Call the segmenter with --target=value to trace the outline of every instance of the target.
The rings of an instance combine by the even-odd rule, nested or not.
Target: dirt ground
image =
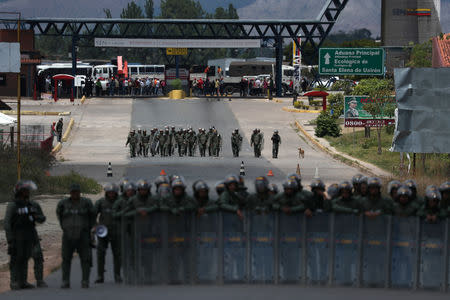
[[[47,218],[45,223],[37,226],[37,230],[40,238],[44,257],[44,277],[59,268],[61,264],[61,239],[62,233],[56,215],[56,208],[58,201],[64,197],[63,195],[56,196],[41,195],[32,198],[40,204],[44,214]],[[0,293],[9,290],[9,257],[7,253],[7,244],[4,230],[0,230]],[[30,259],[28,270],[28,278],[31,283],[35,282],[33,268],[33,261]],[[7,203],[0,203],[0,219],[3,219],[6,209]],[[101,197],[101,194],[97,195],[83,195],[95,201]]]

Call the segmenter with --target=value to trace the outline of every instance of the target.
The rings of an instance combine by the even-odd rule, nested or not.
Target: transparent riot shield
[[[414,283],[414,276],[415,272],[414,268],[416,265],[416,257],[417,251],[416,247],[418,218],[414,217],[396,217],[392,219],[391,268],[391,287],[408,288],[412,288]]]
[[[329,215],[324,213],[318,213],[311,217],[306,219],[306,237],[307,241],[306,245],[307,259],[307,284],[326,284],[328,280],[330,236],[330,232]]]
[[[193,261],[192,251],[191,247],[193,238],[192,213],[185,213],[180,215],[167,214],[168,234],[167,260],[168,266],[168,282],[176,284],[186,284],[191,282],[191,273]]]
[[[334,250],[335,255],[334,258],[334,276],[333,281],[336,285],[355,286],[357,278],[358,255],[358,237],[360,222],[359,216],[347,214],[335,214],[334,219],[335,219],[334,228],[335,241]]]
[[[302,280],[303,244],[303,215],[287,215],[284,213],[279,213],[279,281],[282,283],[298,283]]]
[[[265,283],[272,283],[274,280],[274,225],[275,215],[272,213],[264,214],[260,214],[253,212],[249,212],[249,218],[250,224],[249,228],[250,232],[250,267],[251,271],[250,278],[250,282]]]
[[[196,217],[196,244],[195,248],[196,260],[196,282],[201,283],[215,283],[218,278],[219,245],[218,241],[219,237],[218,235],[219,231],[219,212],[213,212]]]
[[[222,213],[223,219],[223,270],[224,268],[223,278],[225,283],[241,283],[247,281],[246,270],[247,255],[246,226],[246,217],[244,220],[240,220],[236,214],[225,212]]]
[[[134,218],[122,217],[120,226],[121,230],[121,252],[122,270],[124,278],[125,283],[130,285],[136,283],[135,270],[135,261],[134,259],[135,255],[134,251],[135,247],[134,240],[134,230],[135,226],[134,222]]]
[[[373,219],[364,218],[363,231],[363,236],[362,249],[363,253],[362,272],[362,280],[364,286],[375,287],[381,287],[385,286],[386,270],[387,244],[387,232],[388,216],[379,216]]]
[[[420,246],[420,260],[419,283],[419,288],[432,289],[436,289],[441,288],[441,284],[443,284],[443,277],[445,269],[444,262],[444,244],[445,220],[435,224],[422,221],[421,225]]]
[[[136,228],[135,235],[135,239],[137,247],[135,252],[136,254],[136,265],[135,269],[136,275],[136,280],[137,284],[149,284],[162,283],[161,271],[163,267],[162,262],[164,261],[162,245],[163,238],[162,221],[166,213],[156,212],[145,216],[136,216],[135,221]]]

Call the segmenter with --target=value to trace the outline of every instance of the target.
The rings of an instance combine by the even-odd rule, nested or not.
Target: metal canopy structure
[[[79,39],[110,38],[184,39],[247,39],[274,40],[276,50],[277,72],[276,84],[277,88],[277,96],[281,95],[281,72],[283,39],[290,39],[296,43],[298,48],[303,52],[306,47],[311,47],[317,52],[349,0],[327,0],[324,6],[316,19],[306,20],[238,20],[216,19],[97,19],[88,18],[74,19],[50,18],[35,18],[21,19],[21,29],[28,30],[33,30],[36,35],[51,36],[71,36],[73,40],[73,49]],[[17,19],[0,18],[0,28],[7,29],[17,29]],[[76,63],[76,51],[73,50],[72,58]],[[301,45],[298,41],[299,36],[302,40]]]

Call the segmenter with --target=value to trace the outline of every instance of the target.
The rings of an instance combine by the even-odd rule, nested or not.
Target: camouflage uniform
[[[199,132],[197,137],[199,148],[200,155],[201,157],[205,157],[206,155],[206,151],[208,139],[208,137],[205,131],[203,130]]]
[[[142,135],[141,138],[141,142],[143,150],[142,152],[143,152],[144,157],[148,157],[149,148],[150,142],[150,136],[148,135],[147,134],[145,130],[144,130]]]
[[[236,130],[232,133],[231,140],[231,144],[234,158],[235,157],[239,157],[239,153],[241,149],[243,139],[238,130],[239,129],[234,129]]]
[[[132,158],[136,156],[136,146],[138,142],[138,141],[137,137],[136,137],[134,132],[131,132],[128,137],[126,142],[126,146],[129,145],[130,151],[130,157],[132,157]]]

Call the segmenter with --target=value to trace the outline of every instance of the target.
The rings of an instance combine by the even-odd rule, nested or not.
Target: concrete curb
[[[285,103],[281,100],[276,98],[273,98],[274,102],[279,103]]]
[[[71,131],[74,124],[74,120],[75,119],[71,118],[67,127],[67,128],[62,137],[62,141],[65,142],[66,142]]]
[[[62,147],[62,143],[60,142],[59,141],[53,149],[52,148],[51,154],[54,155],[60,151]]]
[[[282,110],[287,112],[302,113],[319,113],[322,111],[318,110],[305,110],[293,108],[285,107],[283,107]]]
[[[346,155],[337,151],[332,150],[323,145],[319,142],[305,130],[301,124],[297,121],[294,122],[296,126],[302,133],[305,137],[317,147],[333,157],[343,158],[339,160],[346,164],[358,168],[363,171],[374,176],[387,177],[394,177],[391,173],[380,168],[367,162],[361,161],[348,155]],[[379,169],[386,174],[381,174],[372,170],[374,169]],[[364,166],[363,164],[369,165],[370,167]]]
[[[46,116],[67,116],[71,115],[71,112],[62,112],[44,111],[21,111],[21,115],[25,115]],[[0,111],[2,113],[6,115],[17,115],[17,111],[12,110],[8,110],[6,111]]]
[[[85,95],[84,97],[83,95],[80,101],[82,105],[83,103],[84,105],[84,103],[86,99]]]

